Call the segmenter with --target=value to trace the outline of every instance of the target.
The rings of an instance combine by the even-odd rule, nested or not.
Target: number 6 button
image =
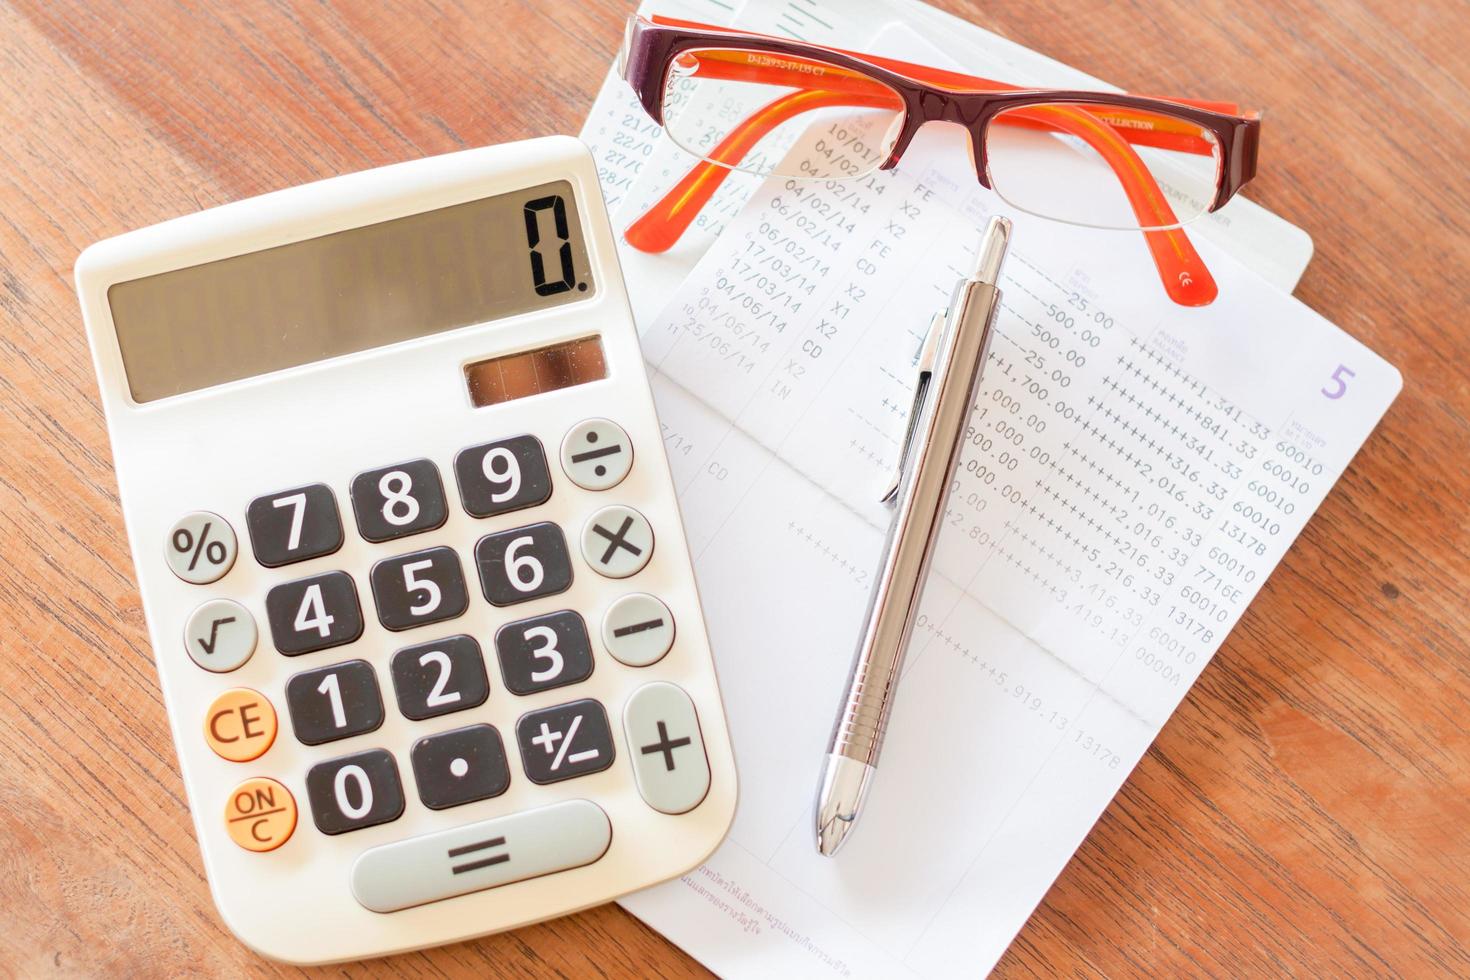
[[[494,606],[506,606],[565,591],[572,583],[572,571],[564,535],[556,524],[544,522],[485,536],[476,544],[475,555],[484,595]]]
[[[377,543],[438,528],[446,522],[447,510],[443,488],[438,469],[428,459],[419,459],[358,474],[350,484],[350,495],[360,535],[366,540]]]

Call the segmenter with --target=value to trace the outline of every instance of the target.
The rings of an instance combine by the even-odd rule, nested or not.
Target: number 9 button
[[[464,449],[456,456],[455,469],[464,508],[473,517],[484,518],[541,504],[549,499],[552,489],[545,453],[539,440],[530,434]]]

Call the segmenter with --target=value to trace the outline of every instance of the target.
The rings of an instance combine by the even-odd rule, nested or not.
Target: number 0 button
[[[263,566],[276,567],[334,553],[343,545],[343,531],[335,496],[325,484],[313,484],[255,498],[247,508],[246,519],[256,560]]]
[[[346,572],[335,571],[297,580],[273,587],[266,596],[267,617],[277,650],[289,657],[354,642],[363,632],[362,614],[353,580]]]
[[[641,513],[626,506],[617,505],[601,509],[589,519],[583,530],[581,545],[584,558],[591,567],[603,575],[613,578],[625,578],[638,572],[646,566],[653,553],[654,539],[651,527]]]
[[[358,474],[351,483],[350,494],[358,529],[363,539],[377,543],[437,528],[444,524],[448,513],[438,468],[428,459],[419,459]]]
[[[556,524],[544,522],[485,536],[476,543],[475,555],[484,594],[489,603],[502,607],[565,591],[572,583],[572,570],[564,535]]]
[[[312,767],[306,775],[307,791],[315,824],[324,834],[335,835],[396,820],[404,811],[404,796],[397,766],[391,754],[385,750],[375,749],[323,762]]]
[[[483,518],[541,504],[549,498],[552,488],[545,453],[539,440],[530,434],[465,449],[456,456],[455,469],[464,509],[473,516]]]

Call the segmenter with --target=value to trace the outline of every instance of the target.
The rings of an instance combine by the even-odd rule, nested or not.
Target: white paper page
[[[812,842],[812,796],[889,514],[876,500],[891,473],[911,396],[911,363],[924,328],[970,260],[992,197],[977,186],[953,131],[936,130],[911,150],[916,166],[852,183],[765,185],[693,273],[644,340],[696,562],[741,772],[741,803],[730,839],[702,869],[622,903],[721,974],[878,976],[983,973],[994,964],[1401,387],[1395,368],[1206,242],[1200,248],[1220,284],[1220,299],[1201,310],[1176,307],[1158,294],[1141,236],[1107,235],[1018,215],[998,330],[877,780],[858,831],[837,860],[817,857]],[[828,152],[852,151],[842,132],[814,132]]]

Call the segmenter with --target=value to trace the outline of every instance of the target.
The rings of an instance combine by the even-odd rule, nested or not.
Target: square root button
[[[371,848],[360,856],[351,870],[350,886],[357,901],[372,912],[387,913],[590,864],[602,857],[611,842],[611,824],[601,808],[586,800],[571,800]]]

